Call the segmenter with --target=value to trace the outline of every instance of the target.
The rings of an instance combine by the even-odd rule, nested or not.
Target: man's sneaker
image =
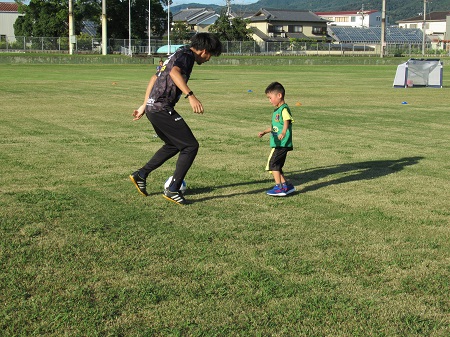
[[[277,184],[272,189],[267,191],[267,195],[274,196],[286,196],[286,192],[284,190],[281,186]]]
[[[138,173],[138,171],[136,171],[129,176],[131,181],[132,181],[140,193],[145,196],[148,196],[148,194],[146,190],[146,179],[141,178]]]
[[[285,192],[286,195],[292,193],[296,191],[295,187],[290,183],[284,183],[282,187]]]
[[[164,189],[163,197],[168,200],[178,204],[181,205],[185,205],[186,203],[186,201],[181,191],[173,192],[172,192],[168,189]]]

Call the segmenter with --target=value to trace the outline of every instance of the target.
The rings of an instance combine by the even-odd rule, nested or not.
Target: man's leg
[[[147,170],[154,170],[179,152],[175,170],[173,174],[173,181],[170,187],[170,191],[178,191],[198,152],[199,146],[198,142],[189,127],[181,116],[175,111],[169,112],[161,112],[150,114],[149,118],[153,125],[158,135],[165,143],[165,144],[144,167]]]

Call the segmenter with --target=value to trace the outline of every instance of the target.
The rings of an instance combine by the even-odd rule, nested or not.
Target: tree
[[[108,36],[112,38],[124,38],[128,37],[129,24],[128,15],[128,0],[106,0],[108,23]],[[133,39],[145,39],[148,35],[148,0],[131,0],[131,35]],[[167,15],[162,6],[162,0],[151,0],[151,30],[153,34],[161,38],[165,31],[165,24],[167,21]]]
[[[14,26],[15,36],[57,37],[68,36],[68,0],[30,0],[28,6],[21,0],[16,0],[19,5],[19,12],[25,14],[16,20]],[[124,38],[128,37],[128,0],[106,0],[108,24],[108,36],[114,38]],[[91,20],[100,24],[101,12],[101,0],[73,0],[73,8],[75,31],[76,36],[80,34],[83,20]],[[131,18],[132,38],[143,38],[147,37],[148,27],[148,0],[131,0]],[[151,27],[153,34],[161,37],[165,31],[166,13],[163,8],[162,3],[168,0],[151,0]],[[101,25],[99,25],[98,35],[101,36]]]
[[[28,5],[21,1],[17,1],[19,8],[19,12],[24,14],[24,16],[19,17],[14,24],[15,36],[31,36],[54,37],[64,36],[68,35],[68,1],[52,0],[43,1],[41,0],[30,0]],[[75,32],[79,34],[82,27],[82,20],[91,20],[99,16],[100,10],[100,0],[74,0],[74,10]]]
[[[185,22],[177,22],[173,24],[172,28],[171,35],[170,34],[172,40],[179,41],[189,40],[192,34],[188,26]]]
[[[226,12],[227,11],[223,10],[220,16],[214,24],[209,27],[209,32],[217,34],[220,39],[226,41],[252,41],[252,32],[251,28],[247,28],[248,20],[243,19],[239,17],[232,18],[227,16]]]

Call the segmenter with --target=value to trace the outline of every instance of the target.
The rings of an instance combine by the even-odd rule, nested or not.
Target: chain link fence
[[[309,55],[364,56],[377,56],[381,54],[380,44],[341,44],[310,42],[267,42],[245,41],[225,41],[223,50],[224,54],[235,55]],[[34,52],[69,53],[69,37],[15,37],[1,36],[0,41],[0,52]],[[107,39],[107,54],[139,55],[158,54],[158,49],[168,44],[168,40],[151,40],[149,51],[148,40],[131,39]],[[422,55],[422,44],[387,44],[383,53],[387,56],[413,56]],[[102,42],[100,38],[77,38],[74,48],[74,53],[83,54],[102,54]],[[450,51],[434,49],[430,45],[426,45],[425,51],[427,56],[448,55]],[[187,43],[187,41],[170,41],[170,45],[179,45]]]

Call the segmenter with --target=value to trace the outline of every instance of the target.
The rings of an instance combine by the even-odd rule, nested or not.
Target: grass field
[[[127,175],[144,164],[161,144],[147,120],[132,122],[131,112],[142,102],[146,84],[155,67],[144,65],[0,65],[1,191],[0,274],[1,336],[450,336],[450,81],[444,77],[444,89],[392,89],[396,66],[196,66],[189,85],[205,105],[205,115],[194,115],[183,98],[177,107],[195,133],[202,147],[187,177],[189,206],[180,207],[161,198],[162,185],[174,169],[174,159],[148,177],[149,198],[140,197]],[[271,198],[264,193],[273,186],[272,178],[264,169],[269,150],[268,138],[258,139],[257,133],[270,125],[271,107],[263,92],[266,86],[276,80],[284,84],[294,117],[294,150],[288,156],[284,172],[299,192],[286,198]]]

